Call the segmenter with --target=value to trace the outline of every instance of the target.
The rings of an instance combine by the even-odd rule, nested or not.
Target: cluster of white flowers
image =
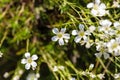
[[[75,43],[80,43],[81,45],[85,45],[86,48],[90,48],[93,44],[96,45],[96,50],[97,52],[95,54],[96,57],[101,57],[103,55],[105,59],[108,59],[110,56],[111,53],[113,56],[119,56],[120,54],[120,32],[119,34],[120,30],[120,21],[117,21],[113,22],[108,19],[100,19],[99,22],[98,26],[90,25],[92,26],[84,26],[83,24],[79,24],[78,28],[80,29],[78,30],[72,30],[72,35],[76,37],[74,39]],[[95,0],[95,2],[88,3],[87,8],[91,8],[91,13],[93,16],[97,16],[101,17],[108,13],[108,11],[106,11],[106,5],[99,0]],[[59,45],[64,45],[64,39],[67,43],[69,38],[70,40],[70,34],[66,33],[65,34],[66,28],[61,28],[61,31],[59,32],[58,28],[55,28],[52,30],[57,36],[52,37],[52,41],[56,41],[59,40]],[[95,39],[92,39],[91,36],[95,36]]]
[[[22,62],[20,63],[25,64],[25,69],[29,70],[32,65],[32,69],[35,70],[35,69],[37,65],[38,64],[34,61],[38,59],[38,56],[36,55],[32,55],[32,57],[31,57],[29,52],[25,53],[26,60],[24,57],[21,61]]]

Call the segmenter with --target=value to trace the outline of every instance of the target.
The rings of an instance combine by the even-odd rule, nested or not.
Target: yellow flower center
[[[33,59],[32,61],[32,58],[28,58],[27,61],[28,63],[32,63]]]
[[[112,45],[112,49],[115,49],[118,45],[119,44],[115,43]]]
[[[57,35],[60,39],[63,35],[62,33],[58,33]]]
[[[84,34],[84,31],[80,31],[79,34],[79,36],[84,36],[85,32]]]

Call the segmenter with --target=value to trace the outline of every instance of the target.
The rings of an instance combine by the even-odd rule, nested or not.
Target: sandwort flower
[[[58,41],[59,45],[64,45],[64,40],[67,44],[68,40],[69,38],[70,40],[70,34],[66,33],[65,34],[66,28],[61,28],[60,32],[58,29],[59,28],[53,28],[52,32],[57,35],[55,36],[54,36],[51,38],[53,42],[54,41]]]
[[[84,25],[80,24],[79,25],[79,32],[78,30],[74,30],[72,31],[72,35],[77,35],[74,40],[76,43],[80,43],[81,39],[83,39],[85,41],[89,40],[88,39],[88,37],[86,36],[90,35],[90,32],[88,31],[84,31]]]
[[[87,8],[93,8],[91,10],[91,14],[94,16],[103,16],[108,13],[107,12],[105,9],[106,9],[106,5],[105,4],[100,2],[100,0],[95,0],[94,4],[93,2],[87,4]]]
[[[32,67],[33,71],[36,67],[37,65],[38,64],[34,61],[38,59],[38,56],[36,55],[32,55],[32,57],[30,57],[30,53],[29,52],[25,53],[26,60],[24,57],[21,61],[22,62],[20,63],[25,64],[25,69],[29,70],[32,65]]]
[[[95,52],[95,56],[100,58],[102,55],[103,55],[105,59],[109,58],[110,56],[108,52],[107,45],[107,43],[101,41],[97,43],[95,44],[97,44],[96,49],[96,50],[100,52],[96,53]]]

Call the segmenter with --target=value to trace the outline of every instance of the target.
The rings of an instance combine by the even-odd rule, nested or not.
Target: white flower
[[[70,34],[66,33],[65,34],[66,28],[61,28],[60,32],[58,29],[59,28],[53,28],[52,32],[57,35],[55,36],[54,36],[51,38],[53,42],[54,41],[58,41],[59,45],[64,45],[64,40],[67,44],[68,40],[69,38],[70,40]]]
[[[0,59],[3,55],[3,54],[0,50]]]
[[[5,72],[3,76],[5,78],[7,78],[11,75],[7,72]]]
[[[19,77],[21,76],[17,75],[15,76],[14,76],[12,80],[19,80],[21,78]]]
[[[117,21],[113,23],[114,27],[119,30],[120,30],[120,22]]]
[[[95,44],[97,44],[96,49],[96,50],[100,52],[96,53],[95,52],[95,56],[100,58],[102,55],[103,55],[105,59],[109,58],[111,56],[108,54],[107,43],[101,41],[97,43]]]
[[[22,59],[21,62],[23,64],[25,64],[25,69],[29,70],[32,65],[32,67],[33,71],[36,67],[37,65],[38,64],[34,61],[38,59],[38,56],[36,55],[32,55],[32,57],[30,57],[30,53],[29,52],[25,53],[25,55],[26,59]]]
[[[27,80],[39,80],[37,79],[41,76],[37,73],[38,74],[33,73],[29,73],[26,79]],[[39,75],[39,76],[38,77],[38,75]]]
[[[104,77],[105,79],[104,74],[98,74],[98,76],[97,74],[98,78],[103,79]]]
[[[114,78],[116,79],[120,78],[120,73],[116,73],[118,74],[114,74]]]
[[[114,0],[113,3],[113,5],[112,6],[116,8],[120,8],[120,6],[119,2]]]
[[[99,32],[103,31],[104,33],[110,35],[114,35],[115,33],[115,31],[110,27],[112,24],[112,22],[106,19],[107,20],[102,20],[99,22],[101,26],[99,26]]]
[[[90,70],[92,70],[94,66],[94,64],[90,64],[89,69]]]
[[[53,70],[54,72],[58,71],[58,67],[56,66],[54,66]]]
[[[104,3],[100,3],[100,0],[95,0],[95,3],[92,2],[87,4],[87,8],[93,8],[91,10],[91,14],[94,16],[103,16],[108,13],[107,12],[105,9],[106,9],[106,5]]]
[[[120,40],[119,42],[120,39],[118,38],[114,39],[111,39],[107,44],[108,50],[109,52],[114,54],[116,57],[115,53],[116,55],[120,49]]]
[[[84,25],[80,24],[79,23],[79,27],[80,31],[76,30],[74,30],[72,31],[72,35],[77,35],[74,40],[77,44],[78,43],[81,41],[82,38],[84,41],[87,41],[88,37],[87,39],[87,35],[90,35],[90,32],[88,31],[84,31]]]

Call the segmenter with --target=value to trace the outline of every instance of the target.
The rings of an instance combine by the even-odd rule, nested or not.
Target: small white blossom
[[[119,8],[120,8],[120,6],[119,2],[114,0],[113,3],[112,7]]]
[[[12,80],[19,80],[21,78],[19,77],[21,76],[17,75],[15,76],[14,76]]]
[[[108,50],[111,54],[112,53],[116,56],[118,55],[116,55],[120,50],[120,40],[119,42],[120,39],[118,38],[114,39],[111,39],[107,44]],[[119,52],[119,54],[120,54],[120,53]]]
[[[90,70],[92,70],[94,66],[94,64],[90,64],[89,69]]]
[[[70,34],[66,33],[65,34],[66,28],[61,28],[60,32],[58,29],[59,28],[53,28],[52,32],[57,35],[55,36],[54,36],[51,38],[53,42],[54,41],[58,41],[59,45],[64,45],[64,40],[67,44],[68,40],[69,38],[70,40]]]
[[[110,35],[114,35],[115,33],[115,31],[111,28],[112,22],[108,20],[100,20],[100,22],[99,22],[101,26],[99,26],[99,32],[103,31],[104,33]]]
[[[86,31],[84,31],[84,25],[80,24],[79,23],[79,27],[80,31],[76,30],[74,30],[72,31],[72,35],[77,35],[74,40],[77,44],[78,43],[81,41],[82,38],[84,41],[87,41],[88,37],[87,39],[87,36],[90,35],[90,32]]]
[[[26,60],[25,58],[20,61],[22,62],[20,63],[25,64],[25,69],[29,70],[32,65],[32,67],[33,71],[36,67],[37,65],[38,64],[34,61],[38,59],[38,56],[36,55],[32,55],[32,57],[31,57],[29,52],[25,53]]]
[[[3,55],[3,54],[0,50],[0,59]]]
[[[116,73],[118,74],[114,74],[114,78],[116,79],[120,78],[120,73]]]
[[[5,72],[3,76],[5,78],[7,78],[11,75],[7,72]]]
[[[120,30],[120,22],[117,21],[113,23],[114,27],[119,30]]]
[[[94,16],[103,16],[108,13],[107,12],[105,9],[106,9],[106,5],[105,4],[100,2],[100,0],[95,0],[94,4],[93,2],[87,4],[87,8],[93,8],[91,10],[91,14]]]
[[[58,67],[56,66],[54,66],[53,70],[54,72],[58,71]]]
[[[105,79],[104,74],[98,74],[98,76],[97,74],[98,78],[103,79],[104,77]]]
[[[107,43],[101,41],[97,43],[95,44],[97,44],[96,49],[96,50],[100,52],[96,53],[95,52],[95,56],[100,58],[102,55],[103,55],[105,59],[109,58],[111,56],[108,54]]]
[[[39,74],[39,77],[37,73],[37,75],[34,73],[29,73],[27,77],[26,76],[26,80],[39,80],[37,79],[41,76]]]

